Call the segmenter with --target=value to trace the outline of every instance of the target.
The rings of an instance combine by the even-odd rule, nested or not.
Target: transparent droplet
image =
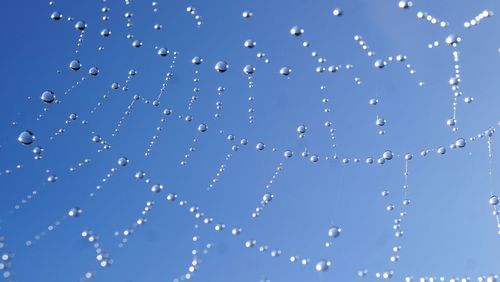
[[[343,12],[342,9],[338,8],[335,8],[332,13],[334,16],[342,16]]]
[[[253,66],[251,65],[247,65],[243,68],[243,72],[248,75],[252,75],[256,70],[257,69]]]
[[[142,41],[138,40],[134,40],[132,43],[132,46],[138,48],[142,46],[143,45]]]
[[[17,139],[21,144],[28,145],[32,144],[35,140],[35,136],[32,131],[26,130],[22,132],[21,132],[18,137]]]
[[[208,128],[209,127],[205,124],[203,123],[198,126],[198,131],[201,132],[206,132]]]
[[[43,92],[40,98],[42,102],[47,103],[45,104],[50,104],[54,102],[56,98],[54,92],[50,90],[47,90]]]
[[[128,158],[124,157],[120,157],[117,162],[120,166],[127,166],[129,162]]]
[[[245,18],[249,18],[253,16],[253,13],[249,11],[245,11],[242,13],[242,17]]]
[[[264,150],[265,146],[265,144],[261,142],[260,142],[256,145],[256,149],[260,151],[263,150]]]
[[[246,48],[250,48],[250,49],[255,47],[257,43],[253,40],[251,39],[249,39],[244,42],[244,47]]]
[[[218,61],[215,65],[214,68],[217,72],[222,73],[226,72],[228,70],[229,66],[227,63],[227,62],[220,60],[222,61]]]
[[[79,71],[82,66],[79,60],[72,60],[69,65],[69,68],[74,71]]]
[[[280,74],[284,76],[288,76],[292,71],[289,67],[282,67],[280,70]]]
[[[293,26],[290,30],[290,34],[295,36],[299,36],[303,34],[304,33],[304,29],[298,26]]]
[[[496,195],[492,195],[489,199],[489,204],[492,205],[496,205],[494,206],[498,205],[499,201],[499,199]]]
[[[68,216],[73,217],[75,218],[80,216],[82,212],[82,209],[81,209],[77,207],[73,208],[71,208],[68,212]]]
[[[341,228],[340,228],[337,226],[331,226],[328,230],[328,236],[334,238],[335,238],[339,236],[341,232]]]
[[[193,57],[193,58],[191,62],[196,65],[200,65],[203,61],[203,59],[201,57],[197,56]]]
[[[99,73],[99,69],[96,67],[91,67],[88,72],[89,74],[89,75],[93,76],[97,76]]]
[[[162,48],[158,49],[158,52],[157,52],[159,56],[165,57],[166,56],[170,53],[169,52],[166,48]]]
[[[86,29],[87,25],[85,22],[86,21],[79,21],[75,24],[75,28],[80,31],[82,31]]]
[[[331,265],[331,262],[327,260],[322,259],[318,261],[315,266],[315,270],[319,272],[324,272],[328,270]]]
[[[50,17],[52,17],[50,18],[56,21],[60,20],[63,16],[60,12],[56,11],[54,11],[51,15]]]

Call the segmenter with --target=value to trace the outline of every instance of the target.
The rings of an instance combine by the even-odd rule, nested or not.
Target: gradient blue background
[[[127,7],[123,1],[58,1],[51,7],[44,1],[7,1],[0,10],[1,72],[0,170],[13,169],[13,173],[0,175],[2,230],[7,245],[4,250],[13,252],[12,268],[14,281],[78,281],[85,272],[99,269],[93,248],[79,236],[83,229],[90,228],[100,235],[102,245],[115,261],[112,267],[98,270],[94,281],[169,281],[185,273],[191,261],[191,248],[208,243],[215,244],[192,279],[199,281],[331,281],[375,280],[374,272],[394,269],[394,280],[402,281],[405,276],[476,276],[500,272],[499,245],[496,224],[489,205],[488,163],[486,139],[468,143],[465,149],[448,151],[446,155],[417,156],[421,150],[447,146],[459,137],[469,138],[498,123],[499,20],[497,15],[466,31],[462,24],[485,9],[497,12],[500,5],[493,1],[416,1],[410,10],[401,10],[395,1],[159,1],[159,12],[153,13],[150,1],[135,1]],[[385,211],[387,204],[401,205],[404,161],[402,157],[407,151],[416,154],[409,166],[409,196],[412,201],[403,225],[401,260],[394,264],[388,260],[395,241],[391,225],[396,212]],[[452,48],[442,42],[450,32],[460,35],[461,90],[476,100],[470,104],[458,103],[458,133],[451,132],[444,122],[452,113],[452,93],[447,81],[453,74]],[[201,244],[192,243],[194,218],[186,209],[165,201],[166,192],[174,191],[217,221],[245,229],[239,237],[213,231],[213,226],[200,225]],[[169,85],[159,107],[138,102],[116,138],[110,135],[135,93],[149,100],[156,99],[175,50],[180,52]],[[118,239],[112,233],[133,224],[148,199],[157,202],[146,225],[139,228],[125,248],[117,249]],[[194,66],[190,62],[193,56],[203,56],[204,62],[200,67],[200,98],[191,111],[194,119],[189,123],[176,117],[187,113],[185,108],[192,94]],[[249,216],[266,190],[265,186],[279,163],[284,161],[284,169],[271,189],[276,197],[256,221]],[[81,218],[65,220],[61,226],[28,249],[23,243],[63,216],[74,205],[84,209]],[[214,191],[205,190],[233,144],[246,137],[250,143],[234,154]],[[139,71],[126,92],[114,90],[96,114],[88,113],[109,89],[112,82],[122,83],[131,67]],[[32,147],[21,146],[15,139],[26,128],[36,133],[36,143],[46,148],[41,161],[33,160]],[[166,106],[173,109],[150,158],[142,156]],[[130,165],[117,171],[96,198],[88,197],[120,156],[128,156]],[[315,50],[331,64],[354,64],[353,70],[316,74],[317,59],[310,55]],[[402,63],[392,63],[382,70],[372,67],[375,59],[404,54],[418,73],[410,75]],[[378,157],[388,148],[400,156],[381,166],[352,163],[352,158]],[[336,129],[337,155],[351,158],[347,165],[323,157],[333,154],[328,131],[322,124],[330,119]],[[35,121],[44,106],[38,98],[45,89],[53,89],[62,103],[50,106],[44,119]],[[202,135],[187,167],[179,165],[202,121],[210,128]],[[283,251],[278,259],[242,246],[249,238]],[[88,26],[81,53],[74,55],[78,33],[66,17],[87,21]],[[151,194],[150,186],[132,177],[139,168],[166,188],[161,194]],[[53,142],[49,138],[73,111],[90,124],[73,123]],[[67,96],[62,94],[92,66],[98,66],[100,74],[85,81]],[[451,24],[445,29],[416,18],[417,11],[426,11]],[[40,190],[37,198],[11,216],[8,210],[33,189]],[[342,233],[331,248],[324,248],[330,224],[341,226]],[[113,149],[99,153],[89,131],[96,131],[109,142]],[[214,119],[217,86],[224,86],[222,118]],[[248,91],[255,95],[255,125],[247,125]],[[245,64],[255,65],[254,88],[249,91],[242,69]],[[334,261],[329,272],[317,273],[313,264],[322,257]],[[361,34],[376,55],[370,59],[352,37]],[[385,136],[378,135],[374,123],[377,112],[387,119]],[[306,147],[323,158],[317,163],[312,163],[298,155]],[[189,5],[196,7],[204,22],[200,29],[185,8]],[[312,259],[308,267],[289,263],[290,254]],[[218,74],[212,68],[222,58],[230,64],[229,72]],[[299,24],[306,30],[301,38],[291,37],[288,29]],[[78,74],[67,69],[70,61],[77,58],[84,64]],[[72,174],[67,169],[87,157],[93,161]],[[300,123],[308,126],[307,136],[299,141],[295,130]],[[172,53],[166,58],[157,56],[153,46],[167,47]],[[494,160],[493,188],[500,194],[497,178],[500,164]],[[294,69],[289,80],[278,74],[282,65]],[[132,48],[129,32],[145,43],[141,48]],[[329,97],[332,114],[323,113],[322,97]],[[102,6],[109,6],[110,21],[100,21]],[[49,19],[54,9],[64,14],[65,19],[58,22]],[[60,177],[56,183],[47,183],[47,168]],[[243,42],[251,38],[257,42],[256,49],[244,49]],[[125,28],[127,11],[134,13],[132,29]],[[102,28],[110,28],[113,34],[107,39],[98,35]],[[342,7],[345,16],[332,17],[333,7]],[[285,149],[294,150],[295,156],[287,161],[282,154]],[[257,51],[265,52],[271,63],[256,58]],[[427,49],[427,44],[437,40],[443,43],[439,48]],[[368,277],[357,278],[357,270],[368,268]],[[255,151],[257,141],[267,144],[265,151]],[[377,96],[381,103],[374,108],[367,102]],[[253,18],[242,19],[243,10],[253,11]],[[234,143],[225,139],[226,133],[238,136]],[[386,199],[379,195],[384,188],[392,192]],[[161,31],[153,30],[155,22],[164,25]],[[312,43],[308,49],[301,46],[303,39]],[[353,80],[357,75],[363,82],[358,87]],[[498,147],[494,141],[494,157]]]

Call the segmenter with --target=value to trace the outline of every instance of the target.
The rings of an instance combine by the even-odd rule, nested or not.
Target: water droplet
[[[197,56],[193,57],[193,58],[191,62],[196,65],[200,65],[203,61],[203,59],[201,57]]]
[[[226,72],[228,70],[229,66],[227,63],[227,62],[220,60],[222,61],[218,61],[215,65],[214,68],[217,72],[222,73]]]
[[[411,7],[412,7],[413,4],[412,1],[406,0],[400,0],[398,4],[399,8],[403,9],[407,9]]]
[[[341,228],[340,228],[337,226],[331,226],[328,230],[328,236],[334,238],[335,238],[339,236],[341,232]]]
[[[322,259],[317,262],[315,266],[315,270],[319,272],[324,272],[328,270],[331,265],[331,262],[327,260]]]
[[[465,139],[461,138],[458,139],[454,142],[456,143],[454,143],[456,147],[461,148],[465,147],[466,143]]]
[[[22,132],[21,132],[18,137],[17,139],[21,144],[28,145],[32,144],[35,140],[35,136],[32,131],[26,130]]]
[[[498,205],[499,201],[499,199],[496,195],[492,195],[489,199],[489,204],[492,205],[496,205],[494,206]]]
[[[455,34],[451,34],[447,36],[445,40],[446,44],[450,45],[451,46],[455,47],[461,42],[461,38],[455,35]]]
[[[117,162],[120,166],[126,166],[130,163],[129,162],[128,158],[124,157],[120,157]]]
[[[385,67],[387,63],[384,61],[380,59],[376,60],[374,63],[374,67],[379,68],[380,68],[380,69]]]
[[[209,127],[205,124],[203,123],[198,126],[198,131],[201,132],[206,132],[208,128]]]
[[[80,31],[82,31],[86,29],[87,25],[85,22],[86,21],[79,21],[75,24],[75,28]]]
[[[242,17],[245,18],[249,18],[253,16],[253,13],[249,11],[245,11],[242,13]]]
[[[248,75],[250,75],[254,73],[256,69],[255,68],[255,67],[251,65],[247,65],[243,68],[243,72]]]
[[[93,76],[97,76],[99,73],[99,69],[96,67],[91,67],[88,72],[89,74],[89,75]]]
[[[164,57],[168,55],[169,53],[169,51],[165,48],[160,48],[157,53],[159,54],[157,55]]]
[[[265,144],[261,142],[260,142],[256,145],[256,149],[260,151],[263,150],[264,150],[265,146]]]
[[[69,65],[69,68],[74,71],[79,71],[82,66],[79,60],[72,60]]]
[[[63,16],[60,12],[56,11],[54,11],[51,15],[50,17],[52,17],[50,18],[56,21],[60,20]]]
[[[292,71],[290,68],[286,67],[282,67],[280,70],[280,74],[284,76],[288,76]]]
[[[290,30],[290,34],[295,36],[299,36],[303,34],[304,33],[304,29],[298,26],[293,26]]]
[[[343,13],[342,9],[339,8],[335,8],[332,13],[334,16],[342,16],[343,14]]]
[[[244,47],[246,48],[250,48],[248,49],[254,48],[257,44],[254,40],[250,39],[246,40],[244,43]]]
[[[82,212],[82,209],[81,209],[77,207],[73,208],[71,208],[68,212],[68,216],[73,217],[75,218],[80,216]]]
[[[56,97],[55,98],[54,92],[50,90],[47,90],[43,92],[40,99],[41,99],[41,101],[47,104],[50,104],[54,102]]]
[[[134,40],[132,43],[132,46],[136,48],[138,48],[142,46],[143,45],[142,41],[138,40]]]

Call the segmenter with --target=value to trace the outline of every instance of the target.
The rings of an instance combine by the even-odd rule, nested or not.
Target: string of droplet
[[[99,236],[95,234],[92,230],[88,230],[81,231],[81,237],[85,239],[92,245],[97,255],[96,254],[96,259],[99,265],[103,268],[105,268],[109,266],[114,262],[113,260],[108,253],[104,251],[100,243],[99,242]],[[88,274],[92,272],[88,272],[87,271],[86,275]]]
[[[162,118],[160,118],[160,125],[157,126],[155,130],[156,132],[150,139],[148,146],[145,151],[144,156],[149,157],[151,154],[152,149],[160,137],[159,133],[162,131],[163,131],[164,127],[161,125],[165,123],[166,119],[166,118],[162,116]],[[171,115],[172,111],[171,109],[167,108],[163,110],[163,115],[167,116]]]
[[[193,94],[188,103],[188,112],[191,110],[193,105],[198,101],[199,97],[200,89],[198,86],[200,82],[199,73],[199,66],[203,61],[202,57],[196,56],[191,60],[191,61],[194,66],[195,64],[195,68],[193,81],[195,85],[193,89],[194,94]]]
[[[128,73],[127,79],[124,81],[122,89],[124,92],[128,91],[128,85],[133,78],[137,75],[137,71],[134,69],[130,69]],[[96,107],[95,105],[91,111],[90,109],[90,114],[94,114],[103,105],[105,100],[109,98],[110,91],[108,90],[106,94],[104,94],[101,100],[97,102]],[[114,81],[111,85],[111,89],[116,90],[120,89],[120,84],[115,82]]]
[[[127,109],[123,114],[117,123],[117,124],[113,130],[112,134],[111,135],[112,137],[116,137],[119,133],[124,121],[125,121],[126,117],[130,115],[132,112],[134,108],[134,103],[135,105],[136,101],[140,99],[140,96],[136,94],[136,95],[133,96],[132,100],[127,107]]]
[[[208,129],[208,128],[207,124],[203,123],[202,123],[198,125],[196,137],[192,140],[192,142],[186,154],[184,154],[183,160],[180,162],[181,166],[185,166],[188,164],[188,160],[196,149],[195,144],[199,141],[200,135],[201,133],[205,133]]]
[[[173,69],[174,69],[178,52],[173,52],[173,58],[171,63],[169,67],[172,72],[167,72],[167,73],[165,77],[165,81],[166,82],[162,83],[162,87],[160,88],[160,92],[157,98],[153,101],[153,105],[155,106],[159,106],[160,104],[160,100],[163,94],[167,92],[166,88],[167,90],[168,82],[173,78],[174,72],[173,74]]]
[[[2,273],[2,277],[6,279],[12,279],[13,274],[11,268],[12,270],[12,262],[14,255],[12,252],[8,251],[4,251],[4,250],[7,246],[6,240],[4,235],[2,233],[1,235],[3,227],[0,225],[0,253],[2,254],[0,258],[0,270]],[[3,222],[0,218],[0,224]]]
[[[151,211],[154,206],[155,202],[151,200],[150,200],[148,201],[147,201],[141,212],[141,216],[138,217],[136,221],[131,225],[133,226],[123,229],[121,232],[117,231],[114,234],[115,236],[120,237],[120,242],[118,245],[119,248],[122,248],[129,240],[128,238],[135,232],[138,227],[142,226],[147,223],[148,219],[147,218],[148,213]]]
[[[467,28],[471,28],[476,26],[480,24],[482,20],[492,17],[494,15],[493,11],[484,10],[472,19],[465,22],[464,23],[464,27]]]
[[[498,196],[494,194],[493,187],[493,162],[492,141],[492,137],[494,130],[490,130],[488,133],[487,146],[488,144],[488,153],[489,167],[488,171],[489,185],[490,194],[489,203],[492,207],[493,211],[492,214],[495,216],[497,225],[497,234],[500,235],[500,212],[498,209],[499,200]]]
[[[194,19],[196,22],[197,27],[200,28],[203,23],[201,15],[198,14],[196,8],[192,6],[188,6],[186,9],[187,12],[192,15]]]
[[[418,13],[417,11],[416,17],[419,19],[425,20],[429,23],[433,25],[439,24],[440,27],[444,28],[449,26],[449,24],[447,21],[441,20],[437,18],[426,12],[420,11]]]
[[[284,164],[281,161],[276,168],[272,177],[268,182],[268,184],[266,184],[266,188],[268,191],[263,195],[259,205],[252,214],[251,216],[255,219],[260,216],[261,213],[268,205],[274,198],[274,194],[270,191],[272,186],[276,180],[278,176],[283,169]]]

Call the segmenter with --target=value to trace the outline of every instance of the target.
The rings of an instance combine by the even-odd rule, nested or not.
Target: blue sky
[[[499,194],[496,135],[492,135],[492,176],[490,184],[487,138],[476,136],[498,125],[498,74],[500,40],[495,36],[500,23],[495,15],[466,30],[463,24],[485,10],[496,12],[499,5],[491,1],[414,1],[410,9],[400,9],[397,1],[198,1],[157,1],[158,12],[153,11],[152,1],[87,1],[73,2],[60,0],[49,6],[47,1],[9,2],[1,9],[2,61],[0,91],[5,98],[1,104],[0,174],[0,231],[6,245],[0,251],[14,255],[8,262],[9,281],[77,281],[90,271],[94,281],[172,281],[186,274],[193,258],[192,249],[203,251],[210,243],[209,253],[198,255],[200,263],[191,279],[195,281],[376,281],[376,272],[393,271],[393,280],[403,281],[405,277],[478,277],[499,272],[498,228],[488,201],[490,193]],[[453,114],[453,92],[448,81],[455,73],[454,51],[459,52],[460,90],[463,94],[457,100],[455,132],[445,122]],[[100,247],[112,258],[113,264],[105,269],[98,265],[95,248],[79,234],[86,229],[98,234]],[[123,248],[119,247],[121,237],[114,234],[132,226],[148,201],[154,201],[153,209],[147,213],[147,223],[136,228]],[[414,155],[408,163],[408,206],[402,206],[406,152]],[[24,129],[34,132],[36,139],[31,146],[20,145],[16,138]],[[250,217],[265,193],[275,195],[257,218]],[[73,26],[81,19],[88,24],[78,53],[74,53],[80,33]],[[450,24],[444,28],[417,17],[419,10]],[[60,103],[45,105],[39,98],[44,91],[53,90]],[[395,238],[393,225],[402,210],[408,213],[401,222],[402,238]],[[251,90],[242,68],[250,63],[256,69]],[[327,249],[328,230],[334,224],[343,230]],[[321,258],[333,262],[327,272],[316,272],[315,265]],[[450,33],[462,37],[457,47],[448,46],[444,40]],[[217,73],[213,66],[222,59],[230,65],[226,73]],[[97,134],[112,147],[98,153],[102,146],[91,141]],[[201,27],[186,9],[190,5],[203,17]],[[375,55],[370,57],[354,37],[359,34]],[[387,149],[395,155],[383,165],[375,164]],[[80,207],[83,214],[77,218],[66,217],[69,208]],[[298,24],[306,32],[298,37],[290,36],[290,28]],[[311,260],[306,266],[290,262],[290,255]],[[468,140],[465,148],[449,148],[459,137]],[[401,246],[398,262],[390,262],[393,246]],[[342,65],[337,72],[317,72],[315,68]],[[43,146],[42,160],[35,160],[32,151],[35,146]],[[80,71],[71,71],[68,66],[75,58],[83,64]],[[195,86],[200,88],[197,101],[187,110]],[[211,191],[207,189],[223,163],[224,169]],[[28,248],[25,243],[43,231],[47,233]],[[304,138],[299,138],[296,129],[300,124],[308,127]],[[189,209],[195,205],[204,214],[197,220]],[[248,107],[255,108],[253,125],[248,123]],[[373,66],[377,58],[388,62],[381,70]],[[122,91],[130,69],[138,71]],[[282,168],[270,188],[266,188],[278,166]],[[166,82],[159,107],[152,105]],[[151,193],[152,184],[164,185],[161,193]],[[55,10],[64,15],[58,22],[49,17]],[[287,78],[278,72],[284,66],[293,70]],[[159,56],[155,47],[169,49],[167,57]],[[121,156],[130,160],[125,168],[116,164]],[[243,47],[247,38],[258,43],[251,49]],[[185,166],[180,164],[190,147],[194,147]],[[375,125],[377,115],[387,121],[383,128]],[[388,61],[400,54],[407,56],[405,62]],[[198,67],[190,62],[195,55],[204,59]],[[248,239],[258,241],[253,249],[243,246]],[[166,201],[168,192],[179,195],[175,202]],[[147,174],[141,181],[133,177],[140,169]],[[333,141],[325,122],[331,122],[335,132]],[[331,15],[336,6],[343,10],[341,18]],[[91,66],[100,69],[97,76],[87,75]],[[79,116],[74,122],[64,124],[72,112]],[[104,27],[112,31],[107,39],[99,34]],[[150,141],[155,140],[149,157],[144,156]],[[233,227],[243,228],[239,236],[230,235]],[[126,12],[132,12],[131,27],[127,27]],[[197,129],[201,122],[209,126],[202,134]],[[444,156],[434,152],[441,146],[447,147]],[[216,223],[227,225],[221,233],[215,230]],[[132,40],[142,40],[141,48],[132,47]],[[284,158],[285,149],[295,152],[292,158]],[[141,95],[126,115],[134,95]],[[243,11],[252,11],[252,18],[242,18]],[[48,175],[57,175],[57,182],[47,182]],[[258,142],[265,143],[265,150],[255,150]],[[438,48],[427,48],[433,41],[441,42]],[[368,156],[375,159],[374,165],[364,163]],[[308,160],[314,154],[320,157],[318,163]],[[36,196],[20,204],[35,189]],[[119,91],[111,88],[112,82],[121,84]],[[366,277],[358,277],[358,271],[367,269]],[[474,97],[473,103],[464,103],[464,97]],[[50,140],[61,127],[66,131]],[[378,105],[369,105],[369,99],[378,99]],[[270,255],[273,250],[282,252],[277,258]],[[214,218],[211,224],[202,223],[204,218]],[[166,108],[173,110],[170,116],[162,114]],[[420,155],[422,150],[431,150],[426,157]],[[59,221],[54,231],[45,230]],[[222,102],[222,109],[217,111],[216,102]],[[300,156],[307,147],[309,157]],[[217,87],[226,89],[219,96]],[[120,132],[112,136],[119,123]]]

